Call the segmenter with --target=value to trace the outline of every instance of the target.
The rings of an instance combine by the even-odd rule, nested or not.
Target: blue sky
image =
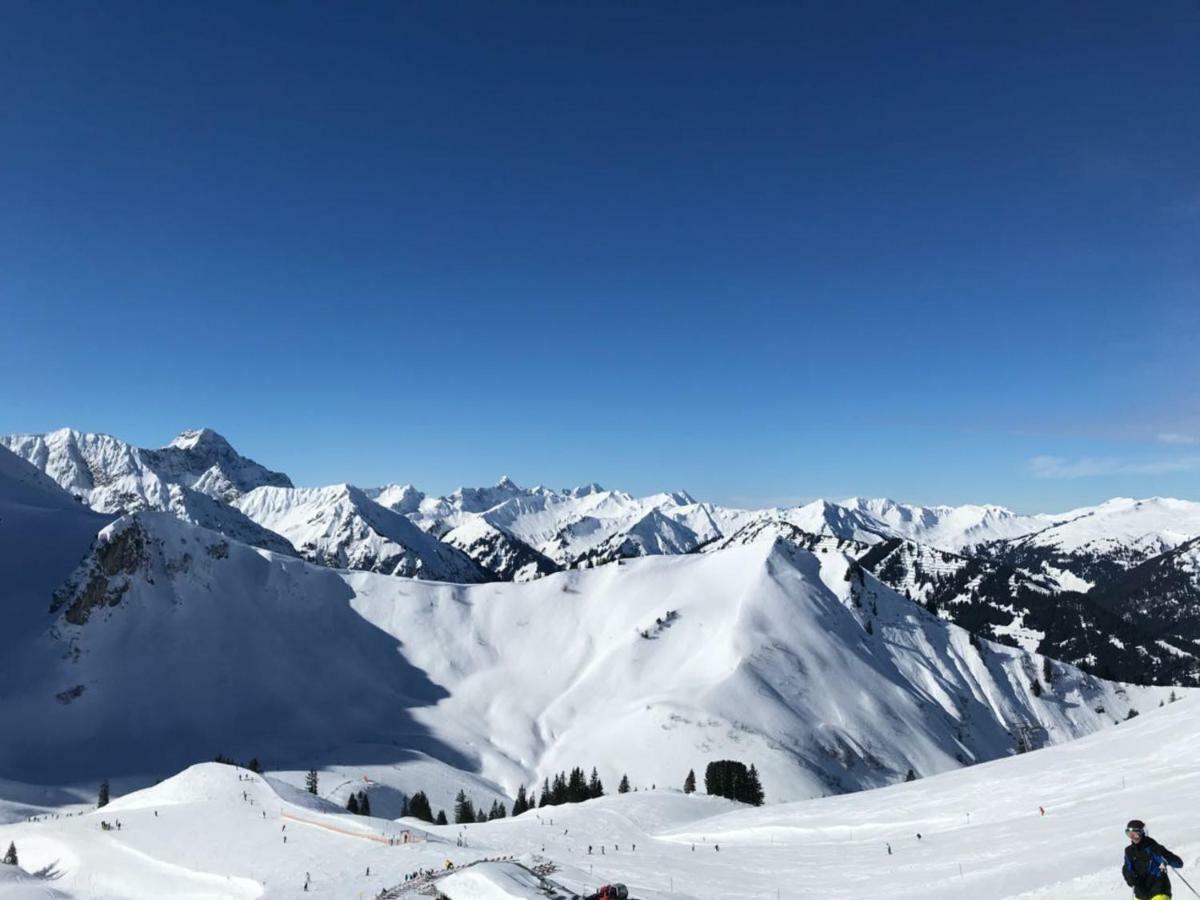
[[[640,492],[683,487],[706,499],[755,505],[861,493],[922,502],[999,502],[1023,511],[1055,510],[1118,495],[1200,496],[1200,9],[1180,3],[946,3],[330,4],[8,3],[0,19],[0,432],[39,431],[70,424],[157,447],[188,426],[211,425],[245,452],[305,483],[410,481],[436,493],[508,474],[523,484],[599,482]]]

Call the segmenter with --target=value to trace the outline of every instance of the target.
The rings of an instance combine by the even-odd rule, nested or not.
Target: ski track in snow
[[[1126,820],[1138,816],[1148,821],[1152,835],[1186,859],[1185,878],[1200,859],[1200,840],[1193,814],[1200,800],[1200,769],[1192,763],[1200,729],[1197,701],[1191,697],[1109,730],[1074,742],[889,788],[759,808],[742,807],[720,799],[660,790],[609,796],[582,804],[542,808],[519,817],[482,824],[440,827],[317,813],[287,803],[256,775],[241,783],[236,768],[207,763],[88,815],[0,826],[0,843],[16,842],[27,868],[56,862],[66,874],[51,884],[73,898],[223,897],[373,897],[378,891],[403,885],[406,872],[511,856],[529,867],[545,859],[559,866],[549,879],[571,891],[593,890],[603,881],[622,881],[641,900],[804,898],[1053,898],[1064,900],[1128,897],[1119,873]],[[437,882],[453,900],[542,897],[517,867],[496,863]],[[392,847],[319,828],[287,827],[283,814],[344,823],[349,831],[421,828],[428,841]],[[122,832],[101,832],[98,821],[121,818]],[[313,874],[312,890],[303,892],[304,871]],[[1176,878],[1176,897],[1188,893]],[[255,802],[241,801],[243,788]]]

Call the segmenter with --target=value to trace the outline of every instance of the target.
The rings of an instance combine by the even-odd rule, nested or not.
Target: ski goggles
[[[1137,835],[1144,836],[1146,832],[1145,833],[1145,829],[1130,828],[1125,830],[1125,833],[1130,836]]]

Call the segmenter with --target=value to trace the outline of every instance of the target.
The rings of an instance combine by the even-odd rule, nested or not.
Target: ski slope
[[[367,819],[336,812],[317,797],[276,790],[268,780],[216,763],[193,767],[157,786],[116,799],[104,810],[0,826],[0,845],[16,842],[24,871],[51,867],[58,877],[39,884],[59,894],[30,894],[30,880],[0,872],[0,897],[141,898],[373,897],[418,870],[493,860],[438,880],[438,889],[453,900],[546,899],[528,869],[545,862],[557,867],[547,878],[571,892],[591,891],[604,881],[623,881],[642,900],[760,900],[764,898],[1046,898],[1080,900],[1129,897],[1119,873],[1126,820],[1136,816],[1148,821],[1152,835],[1183,857],[1189,881],[1200,858],[1200,832],[1193,817],[1200,800],[1200,770],[1193,764],[1200,726],[1196,701],[1190,697],[1079,741],[879,790],[752,809],[717,798],[660,790],[609,796],[579,805],[541,808],[514,819],[467,826],[430,827],[410,820]],[[122,831],[103,832],[98,823],[120,819]],[[396,846],[387,842],[406,831],[416,842]],[[306,871],[312,878],[309,892],[302,891]],[[1176,878],[1176,897],[1188,893]]]

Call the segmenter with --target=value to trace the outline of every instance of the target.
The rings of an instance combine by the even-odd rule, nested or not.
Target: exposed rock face
[[[146,565],[148,540],[145,530],[135,517],[120,521],[101,533],[83,572],[54,594],[51,613],[68,606],[63,618],[70,624],[84,626],[96,608],[117,606],[129,587],[129,577]]]

